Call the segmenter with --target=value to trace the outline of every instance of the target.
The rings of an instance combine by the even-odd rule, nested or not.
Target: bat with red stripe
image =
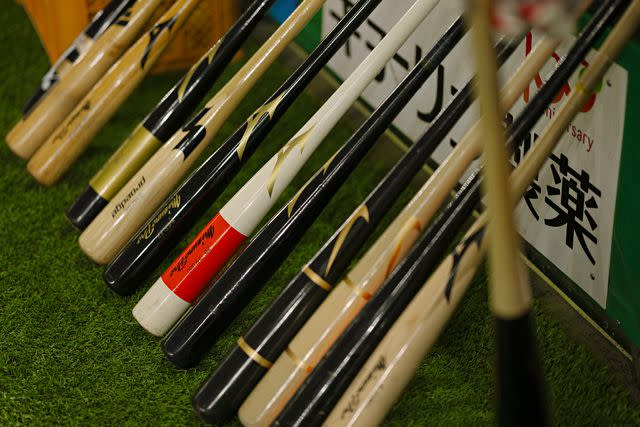
[[[190,69],[162,99],[91,180],[89,184],[68,210],[66,214],[70,222],[77,228],[83,230],[108,203],[117,192],[153,154],[158,149],[171,138],[185,122],[213,85],[224,69],[275,0],[255,0],[222,38],[215,43]]]
[[[42,98],[14,127],[6,137],[7,144],[11,150],[21,158],[28,159],[39,148],[74,109],[97,82],[120,56],[133,42],[142,30],[151,16],[163,0],[131,0],[126,10],[107,28],[103,34],[77,63],[66,73],[65,78],[49,89],[46,97]]]
[[[486,214],[472,226],[456,249],[438,267],[382,340],[328,417],[327,423],[333,426],[365,426],[379,424],[396,401],[416,370],[443,330],[448,320],[464,295],[482,260],[486,247],[483,238],[479,237],[486,223]],[[575,91],[562,107],[510,178],[510,189],[514,200],[520,198],[534,177],[536,172],[551,153],[556,141],[562,137],[564,130],[589,97],[602,78],[613,58],[619,54],[640,20],[640,2],[635,1],[612,31],[602,46],[596,60],[592,62],[581,78],[580,83],[584,91]],[[509,346],[514,357],[524,357],[514,361],[518,366],[528,355],[521,356],[519,349]],[[500,415],[500,421],[506,424],[520,415],[508,413]],[[521,349],[526,351],[530,342],[517,340],[525,345]],[[513,408],[522,408],[522,403],[514,403]],[[517,373],[514,379],[521,379],[521,373]],[[384,367],[379,363],[384,359]]]
[[[393,272],[342,335],[338,338],[295,395],[278,419],[281,425],[307,425],[318,417],[325,417],[331,410],[339,397],[394,322],[419,289],[431,270],[436,264],[468,215],[454,213],[460,208],[469,213],[480,196],[476,179],[473,186],[459,195],[458,200],[467,202],[455,202],[451,211],[446,211],[418,242],[407,257]],[[581,46],[571,52],[582,55],[571,59],[562,72],[555,74],[526,108],[510,129],[510,143],[514,144],[521,140],[524,133],[534,125],[549,103],[588,50]],[[462,247],[471,248],[481,233],[474,233]],[[604,27],[598,21],[596,30],[601,31]],[[326,392],[327,388],[337,394],[328,396]],[[537,170],[529,170],[533,177]],[[457,251],[457,258],[465,253]],[[458,271],[449,264],[453,272]]]
[[[79,241],[81,248],[91,259],[100,264],[109,263],[179,183],[213,138],[235,108],[276,58],[306,25],[323,4],[325,0],[305,0],[300,5],[230,80],[227,84],[210,99],[202,110],[198,113],[148,160],[144,165],[120,190],[81,235]]]
[[[154,291],[162,292],[162,309],[174,316],[185,311],[198,293],[208,284],[246,237],[251,233],[273,205],[278,197],[340,118],[403,43],[438,2],[431,0],[418,0],[329,99],[283,148],[275,155],[241,188],[172,264],[154,285]],[[191,352],[193,345],[179,342],[187,336],[175,333],[165,341],[164,349],[169,359],[179,365],[190,364],[200,356]],[[181,324],[185,330],[196,325],[202,319],[187,316]],[[211,238],[203,239],[204,233],[215,231]],[[189,339],[194,343],[202,337],[193,336]]]
[[[43,77],[40,84],[22,108],[23,115],[27,116],[31,110],[39,101],[70,69],[75,64],[83,57],[94,43],[114,21],[116,21],[133,2],[130,0],[112,0],[107,6],[96,14],[90,23],[61,55]]]
[[[305,61],[260,108],[255,111],[219,148],[170,195],[105,269],[104,280],[118,294],[127,295],[135,291],[142,283],[147,275],[156,268],[183,235],[215,200],[240,168],[250,157],[306,86],[355,31],[381,0],[364,0],[356,3],[321,42]]]
[[[143,79],[175,35],[181,29],[200,0],[177,0],[144,36],[140,38],[96,84],[78,105],[57,128],[49,138],[36,152],[27,164],[27,170],[40,184],[49,185],[56,183],[84,151],[95,136]]]

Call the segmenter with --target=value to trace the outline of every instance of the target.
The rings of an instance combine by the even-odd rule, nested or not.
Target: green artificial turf
[[[66,221],[63,213],[111,153],[177,78],[177,74],[149,77],[108,124],[65,178],[51,189],[38,186],[25,171],[25,162],[15,157],[2,143],[0,150],[0,425],[32,424],[37,425],[198,425],[189,397],[266,305],[324,242],[385,173],[387,166],[371,157],[359,167],[259,295],[230,327],[201,365],[193,370],[177,370],[164,360],[157,339],[144,332],[129,314],[144,290],[128,298],[120,298],[106,288],[101,279],[102,269],[88,260],[77,247],[77,234]],[[486,303],[485,277],[481,274],[439,342],[385,422],[389,425],[493,425],[492,329]],[[626,391],[612,379],[611,372],[581,345],[573,342],[543,307],[536,306],[535,320],[556,423],[560,425],[640,425],[640,410]],[[0,134],[4,136],[19,117],[19,108],[48,66],[45,54],[23,10],[12,0],[0,0]],[[323,102],[307,94],[301,97],[198,225],[202,224],[288,139]],[[277,63],[226,123],[213,145],[220,144],[286,77],[287,69]],[[296,190],[354,130],[344,122],[336,128],[280,199],[280,204],[292,196]],[[394,209],[394,214],[411,196],[415,186],[405,191]],[[240,65],[234,64],[221,81],[227,80]],[[196,233],[197,227],[184,239],[182,246]]]

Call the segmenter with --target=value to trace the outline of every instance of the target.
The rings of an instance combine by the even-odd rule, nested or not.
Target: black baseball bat
[[[240,168],[256,149],[306,86],[378,5],[381,0],[361,0],[347,13],[304,62],[270,98],[207,159],[165,201],[125,246],[107,267],[104,273],[104,280],[117,294],[126,295],[135,291],[147,275],[160,263],[179,240],[221,193]],[[179,206],[175,206],[174,200],[180,200]]]
[[[162,144],[166,143],[184,123],[202,100],[272,4],[275,0],[255,0],[220,40],[207,51],[160,101],[96,175],[91,179],[89,184],[82,193],[68,209],[66,214],[71,224],[83,231],[128,180]]]

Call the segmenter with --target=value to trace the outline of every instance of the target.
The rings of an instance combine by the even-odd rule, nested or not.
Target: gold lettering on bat
[[[287,208],[288,212],[288,217],[291,217],[292,212],[294,207],[302,193],[312,180],[316,178],[320,172],[318,172],[308,181],[300,189],[292,199],[289,203]],[[322,175],[325,175],[332,162],[335,158],[339,152],[336,152],[325,164],[322,169]]]
[[[350,217],[342,228],[334,246],[328,263],[325,272],[325,276],[328,274],[347,236],[355,223],[359,218],[363,218],[368,224],[369,220],[369,212],[367,206],[363,204],[359,206],[357,210]]]
[[[301,153],[304,149],[304,146],[309,135],[315,126],[313,126],[298,136],[296,136],[292,139],[278,152],[275,166],[269,179],[267,188],[269,196],[271,197],[275,185],[276,179],[284,161],[291,152],[297,147],[299,147]]]
[[[167,215],[171,214],[172,209],[176,209],[180,207],[181,201],[180,194],[177,194],[169,203],[165,205],[163,209],[156,214],[151,222],[145,227],[143,232],[139,235],[137,240],[136,245],[140,244],[142,240],[147,240],[152,237],[155,230],[155,226]]]
[[[246,121],[246,129],[241,139],[238,144],[237,152],[239,160],[242,160],[245,149],[250,137],[260,119],[264,114],[268,114],[269,120],[272,118],[276,108],[284,96],[283,92],[279,97],[257,109]]]
[[[202,63],[206,61],[207,65],[210,64],[213,58],[218,50],[223,39],[221,38],[209,51],[200,61],[193,65],[185,76],[180,85],[177,92],[177,97],[179,102],[181,102],[184,96],[184,94],[187,88],[191,83],[191,81],[195,72]]]

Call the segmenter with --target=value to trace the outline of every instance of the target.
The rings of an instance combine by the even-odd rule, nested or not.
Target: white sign
[[[607,73],[598,92],[573,122],[519,205],[517,215],[521,234],[527,241],[602,306],[606,306],[612,236],[627,90],[627,71],[615,63]],[[474,57],[468,33],[395,120],[394,125],[411,140],[417,140],[426,130],[457,92],[465,86],[474,73]],[[372,106],[377,107],[463,12],[462,0],[454,0],[440,3],[364,92],[362,98]],[[346,78],[368,54],[412,4],[412,0],[397,0],[382,3],[329,63],[329,67],[341,78]],[[512,162],[516,164],[543,130],[573,89],[579,74],[587,67],[593,52],[573,76],[514,154]],[[561,45],[526,92],[515,104],[505,120],[512,121],[525,107],[570,48],[575,37]],[[433,159],[439,163],[445,159],[456,142],[460,140],[477,118],[475,104],[462,118],[434,154]],[[540,37],[530,33],[500,70],[503,82],[514,72]],[[327,34],[355,0],[328,0],[323,10],[323,35]]]

